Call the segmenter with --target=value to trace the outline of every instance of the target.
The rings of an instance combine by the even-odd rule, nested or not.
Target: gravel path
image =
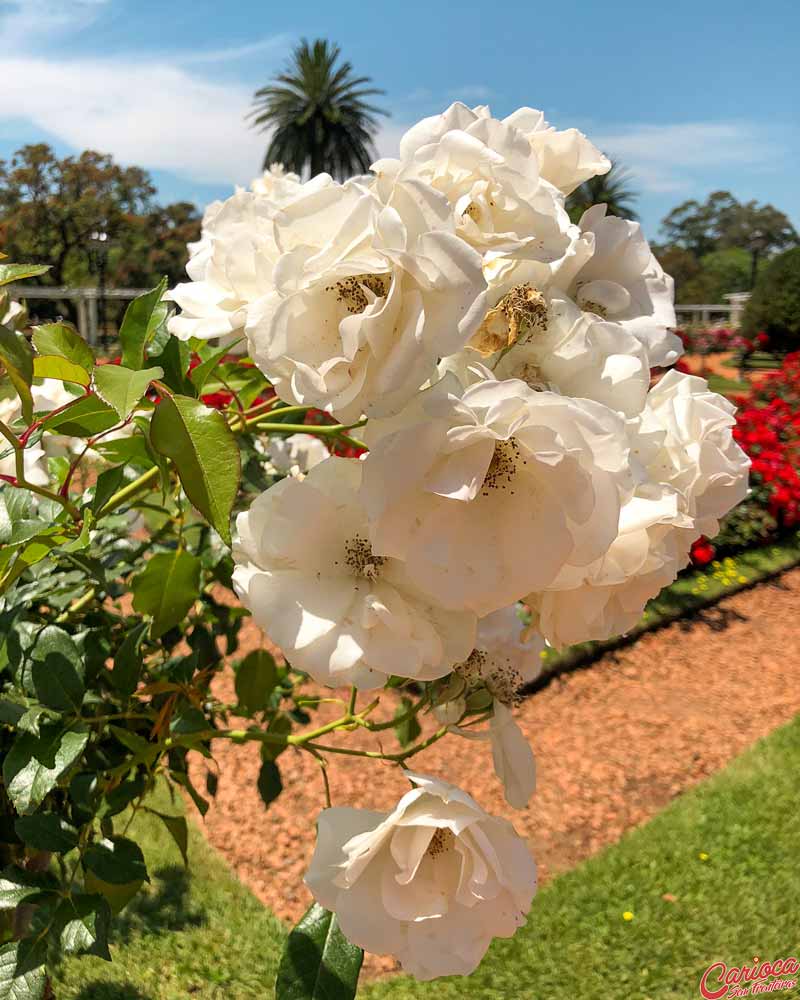
[[[451,736],[414,758],[414,768],[442,776],[468,790],[489,811],[507,816],[530,841],[543,881],[619,839],[624,831],[647,820],[683,790],[724,766],[738,752],[800,712],[799,659],[800,655],[800,572],[799,568],[754,589],[734,595],[691,622],[682,622],[646,635],[629,648],[607,655],[588,669],[566,675],[525,701],[515,714],[537,753],[539,787],[530,808],[518,813],[508,807],[492,770],[489,746]],[[257,745],[234,746],[222,741],[216,744],[219,790],[204,823],[206,835],[255,894],[283,918],[296,921],[311,899],[301,880],[314,846],[310,828],[323,804],[320,770],[309,754],[287,750],[279,759],[285,791],[267,812],[255,791],[259,760]],[[331,759],[330,777],[334,804],[389,809],[409,786],[395,766],[338,756]],[[386,960],[369,960],[368,972],[391,969]],[[197,759],[194,777],[202,784],[206,762]],[[248,644],[257,645],[260,634],[253,627]],[[386,747],[394,744],[392,734],[383,734]],[[378,735],[362,734],[373,744]]]

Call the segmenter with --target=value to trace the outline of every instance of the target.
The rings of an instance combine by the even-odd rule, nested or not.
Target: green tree
[[[630,219],[636,219],[637,215],[633,207],[639,195],[632,186],[630,172],[615,161],[611,168],[606,174],[593,177],[581,184],[567,199],[567,208],[572,222],[578,222],[584,211],[596,204],[606,204],[609,215]]]
[[[682,284],[680,294],[680,301],[690,303],[723,303],[725,294],[747,291],[750,287],[751,273],[751,256],[745,249],[732,247],[713,251],[707,254],[699,260],[697,273]]]
[[[735,248],[748,252],[750,262],[748,287],[753,288],[760,260],[798,243],[798,234],[785,214],[770,204],[759,205],[755,200],[744,203],[739,202],[729,191],[715,191],[703,203],[690,199],[677,207],[661,222],[666,243],[681,247],[701,259],[714,251]]]
[[[375,156],[374,141],[378,126],[377,115],[388,113],[368,102],[371,97],[385,93],[368,85],[372,82],[367,76],[354,77],[350,62],[340,62],[340,47],[323,40],[316,40],[312,45],[305,39],[295,47],[289,66],[277,79],[256,92],[251,117],[253,126],[272,135],[264,160],[264,168],[277,162],[300,174],[307,170],[311,177],[325,171],[340,179],[367,171]]]
[[[56,286],[97,284],[97,277],[89,252],[93,233],[106,232],[108,251],[105,279],[109,287],[132,285],[146,287],[156,284],[163,273],[176,282],[181,276],[187,259],[186,242],[199,238],[200,220],[194,206],[184,203],[160,207],[154,201],[156,191],[147,172],[137,167],[122,167],[109,156],[90,151],[60,159],[47,144],[25,145],[8,161],[0,161],[0,249],[14,260],[39,260],[51,268],[36,281]],[[70,301],[54,304],[55,311],[74,317]],[[37,312],[47,314],[47,308],[37,304]]]
[[[778,349],[795,350],[800,346],[800,246],[779,254],[765,268],[759,277],[751,297],[747,304],[743,318],[742,331],[750,337],[762,330],[770,335],[771,346]]]

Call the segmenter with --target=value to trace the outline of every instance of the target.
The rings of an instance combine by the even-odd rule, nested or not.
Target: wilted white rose
[[[673,363],[683,352],[682,343],[673,331],[676,324],[674,305],[674,282],[663,270],[651,251],[639,224],[607,215],[607,205],[601,204],[588,209],[578,223],[584,236],[593,238],[594,251],[588,259],[574,258],[576,264],[581,264],[578,270],[571,268],[571,280],[567,285],[564,279],[570,272],[568,268],[561,269],[555,280],[584,309],[621,324],[646,347],[651,366],[665,366]]]
[[[487,370],[485,380],[463,390],[453,375],[442,379],[394,420],[369,422],[366,438],[371,449],[365,460],[361,495],[369,517],[374,552],[404,559],[411,579],[443,605],[488,614],[551,582],[565,563],[587,564],[602,556],[616,536],[620,505],[631,485],[623,418],[600,404],[533,390],[519,380],[496,381]]]
[[[492,118],[487,108],[470,109],[457,101],[443,113],[424,119],[409,130],[401,139],[399,160],[383,159],[373,165],[379,187],[396,179],[421,179],[445,195],[450,203],[458,234],[483,254],[511,255],[550,264],[565,254],[572,238],[570,221],[563,206],[563,198],[555,187],[540,177],[537,159],[526,136],[512,125]]]
[[[478,965],[494,937],[511,937],[523,923],[536,890],[536,866],[525,844],[508,821],[487,814],[468,794],[442,780],[405,772],[417,787],[405,794],[390,814],[347,808],[328,808],[319,815],[316,848],[305,881],[317,902],[336,913],[342,931],[349,941],[370,952],[395,956],[406,971],[422,981],[446,975],[469,975]]]
[[[642,420],[643,431],[651,437],[650,451],[642,456],[652,480],[671,485],[683,498],[683,510],[694,519],[696,534],[712,537],[717,533],[720,519],[747,495],[750,460],[733,438],[732,429],[735,424],[735,406],[726,398],[710,390],[705,379],[685,374],[673,369],[666,374],[650,392]]]
[[[611,167],[611,163],[584,134],[574,128],[558,131],[546,121],[543,112],[524,106],[502,120],[522,132],[528,140],[538,160],[540,176],[558,188],[563,195],[568,195],[585,181],[595,176],[607,173]]]
[[[272,436],[268,439],[266,449],[271,467],[278,474],[302,477],[322,461],[329,457],[330,452],[320,438],[311,434],[297,433],[286,437]]]
[[[591,399],[632,417],[641,413],[650,383],[650,369],[647,354],[641,343],[620,325],[583,311],[569,299],[536,292],[530,284],[515,289],[502,300],[499,308],[490,311],[472,342],[482,344],[483,351],[471,346],[442,360],[439,371],[454,371],[465,385],[481,380],[480,364],[484,364],[499,379],[520,379],[534,389],[552,389],[568,396]]]
[[[275,290],[254,306],[247,327],[250,354],[284,400],[319,407],[344,420],[356,420],[363,414],[388,414],[400,408],[434,372],[438,357],[459,349],[468,341],[483,316],[485,284],[478,255],[455,236],[446,200],[420,182],[395,185],[385,203],[359,182],[325,187],[314,199],[300,199],[285,207],[276,218],[275,235],[281,253],[274,270]]]
[[[399,560],[375,556],[369,543],[365,515],[357,498],[362,462],[331,457],[312,468],[304,480],[284,479],[257,498],[248,511],[237,518],[239,539],[234,549],[234,587],[241,600],[252,612],[256,622],[284,652],[292,665],[327,685],[355,684],[364,689],[383,685],[390,674],[428,681],[445,675],[474,648],[475,616],[465,610],[443,610],[413,585]]]

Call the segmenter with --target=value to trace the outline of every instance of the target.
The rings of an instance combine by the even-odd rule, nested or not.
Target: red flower
[[[759,346],[764,347],[768,344],[770,339],[769,335],[763,331],[757,333],[756,338],[755,338]]]
[[[694,564],[701,567],[706,565],[712,561],[716,554],[716,549],[705,536],[701,536],[691,545],[691,558]]]

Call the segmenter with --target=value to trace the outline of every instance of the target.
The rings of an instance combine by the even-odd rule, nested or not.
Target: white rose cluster
[[[609,169],[609,160],[578,130],[557,131],[530,107],[499,121],[485,108],[456,104],[407,131],[397,159],[379,160],[370,175],[339,183],[323,174],[306,181],[277,169],[207,211],[201,240],[191,248],[190,279],[172,293],[182,310],[170,327],[179,338],[243,337],[250,356],[289,407],[319,407],[347,426],[357,423],[368,451],[361,460],[316,456],[294,441],[270,453],[292,472],[239,516],[234,583],[242,600],[292,664],[321,684],[377,688],[398,677],[429,685],[438,721],[464,737],[491,740],[494,765],[512,807],[526,808],[535,784],[533,755],[511,712],[519,687],[536,678],[542,648],[613,636],[636,624],[647,600],[677,576],[697,535],[714,533],[720,518],[746,494],[748,459],[732,439],[732,406],[698,378],[672,371],[653,377],[679,357],[671,281],[655,259],[639,226],[593,206],[573,225],[564,199],[584,181]],[[389,815],[332,808],[323,813],[308,883],[318,902],[337,911],[345,935],[365,949],[391,953],[420,978],[472,971],[493,936],[508,936],[523,921],[536,886],[533,862],[507,822],[489,817],[464,793],[432,778],[409,775],[415,786]]]

